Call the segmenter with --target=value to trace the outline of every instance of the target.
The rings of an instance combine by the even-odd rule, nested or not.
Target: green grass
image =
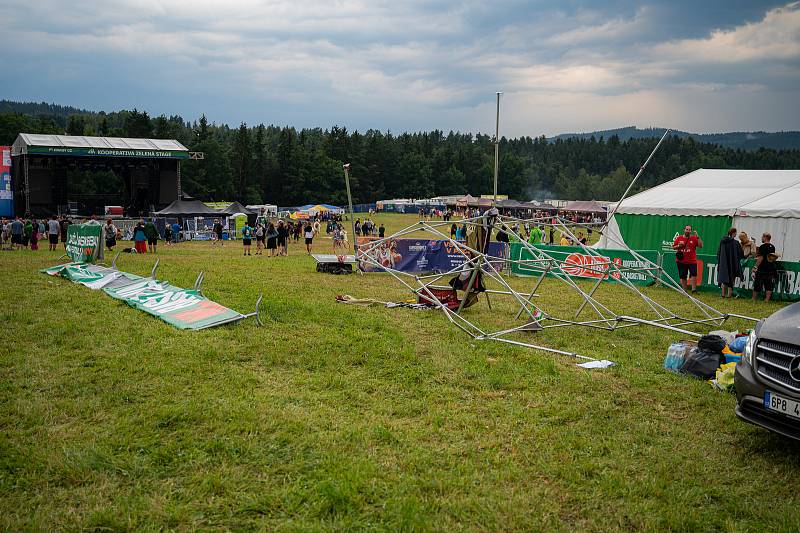
[[[667,345],[681,336],[660,330],[631,328],[612,333],[581,329],[552,330],[534,337],[538,343],[617,361],[618,367],[600,371],[579,370],[568,358],[495,343],[472,341],[437,312],[347,306],[333,302],[338,293],[389,300],[409,297],[388,275],[330,276],[315,273],[313,261],[295,245],[289,258],[243,257],[238,242],[217,249],[200,243],[160,249],[159,278],[190,288],[199,270],[206,270],[205,294],[225,305],[248,313],[259,293],[264,293],[265,328],[250,322],[197,332],[180,331],[95,291],[38,273],[38,269],[56,264],[58,254],[46,252],[0,252],[3,349],[0,353],[0,528],[10,530],[268,529],[273,530],[389,529],[572,530],[644,529],[758,531],[800,529],[798,485],[800,446],[738,421],[734,415],[735,397],[713,391],[708,384],[664,372],[661,366]],[[700,297],[721,309],[764,317],[780,306],[704,295]],[[554,280],[541,289],[543,307],[566,310],[575,298]],[[617,286],[603,285],[601,295],[629,313],[646,311]],[[493,298],[494,314],[482,303],[467,311],[476,322],[497,325],[496,311],[512,310],[511,303]],[[120,269],[147,275],[155,257],[123,255]],[[391,231],[414,222],[415,216],[381,215]],[[664,289],[648,291],[678,308],[682,304]],[[530,287],[530,279],[513,279],[515,286]]]

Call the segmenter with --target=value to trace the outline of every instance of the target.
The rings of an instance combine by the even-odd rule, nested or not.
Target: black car
[[[800,440],[800,303],[796,303],[781,310],[759,322],[749,338],[741,362],[736,366],[735,381],[738,403],[735,414],[743,420],[791,438]]]

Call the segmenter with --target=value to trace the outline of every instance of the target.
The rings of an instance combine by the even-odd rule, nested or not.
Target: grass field
[[[315,273],[313,260],[296,244],[287,258],[242,257],[239,242],[219,248],[195,243],[159,248],[159,278],[190,288],[199,270],[206,271],[205,292],[212,299],[246,313],[263,292],[266,328],[249,322],[198,332],[180,331],[96,291],[36,272],[57,263],[58,254],[45,251],[0,252],[3,347],[0,410],[0,528],[7,530],[265,529],[270,530],[396,529],[415,530],[663,530],[796,531],[800,528],[800,446],[736,420],[734,396],[713,391],[708,384],[665,372],[660,366],[669,343],[681,336],[660,330],[630,328],[614,333],[563,329],[537,334],[536,342],[618,362],[618,366],[600,371],[582,370],[567,358],[495,343],[472,341],[437,312],[346,306],[333,301],[337,293],[391,300],[409,296],[385,274],[331,276]],[[781,305],[700,296],[720,309],[764,317]],[[542,287],[542,305],[567,307],[573,296],[554,280]],[[642,308],[617,286],[603,285],[600,294],[633,313]],[[155,257],[123,255],[119,268],[146,276]],[[415,216],[384,216],[390,231],[415,221]],[[466,311],[477,321],[496,321],[482,303]],[[649,291],[679,308],[679,299],[661,288]],[[515,286],[530,287],[530,280],[514,278]],[[512,309],[497,299],[494,310]],[[328,252],[330,241],[323,239],[319,251]],[[747,323],[731,322],[729,328],[745,328]]]

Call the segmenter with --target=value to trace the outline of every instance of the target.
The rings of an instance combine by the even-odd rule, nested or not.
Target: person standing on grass
[[[66,217],[62,217],[62,220],[60,221],[61,237],[61,241],[65,249],[66,249],[68,231],[68,227],[73,223],[70,219]]]
[[[12,247],[18,250],[22,248],[24,229],[24,225],[18,215],[11,224],[11,239]]]
[[[22,242],[24,247],[28,248],[30,242],[32,237],[33,230],[33,226],[30,220],[26,220],[24,225],[23,234],[23,238]]]
[[[339,247],[344,245],[341,227],[337,224],[334,224],[333,229],[333,253],[336,255]]]
[[[32,230],[30,236],[30,249],[33,251],[38,251],[39,230],[39,226],[38,222],[35,218],[31,220]]]
[[[171,246],[172,242],[172,229],[170,224],[166,224],[165,226],[164,233],[164,238],[165,246]]]
[[[148,243],[148,248],[150,253],[157,253],[157,244],[159,237],[159,233],[152,220],[148,220],[145,224],[145,233],[147,237]]]
[[[60,228],[56,215],[53,215],[49,221],[47,226],[48,230],[49,247],[49,251],[55,251],[58,243]]]
[[[116,237],[118,231],[111,218],[107,218],[106,224],[103,228],[104,235],[106,248],[111,251],[116,244]]]
[[[536,245],[541,244],[544,237],[544,232],[539,226],[534,224],[534,225],[530,232],[530,236],[528,240],[529,244]]]
[[[577,237],[579,243],[583,245],[586,245],[587,243],[587,239],[583,234],[582,232],[578,232]]]
[[[314,230],[310,222],[306,222],[304,229],[305,244],[307,249],[307,254],[311,255],[312,251],[312,247],[314,234]]]
[[[273,223],[269,222],[266,233],[267,250],[269,250],[270,257],[274,257],[277,247],[277,240],[278,234]]]
[[[172,224],[172,238],[173,244],[177,244],[179,240],[180,230],[181,232],[181,225],[176,222]]]
[[[729,298],[733,297],[733,286],[736,280],[742,278],[741,260],[743,259],[743,254],[741,244],[735,239],[737,232],[736,228],[731,228],[725,237],[723,237],[719,245],[717,253],[718,273],[718,283],[720,284],[723,298]]]
[[[278,235],[277,236],[278,255],[286,256],[288,252],[287,244],[288,231],[285,224],[283,220],[279,220],[276,230]]]
[[[764,233],[762,236],[762,243],[758,248],[755,266],[753,270],[755,276],[752,294],[752,299],[756,301],[762,289],[765,293],[765,301],[770,302],[777,278],[777,266],[776,261],[778,256],[775,247],[771,243],[771,233]]]
[[[264,225],[259,222],[256,227],[255,232],[257,247],[256,255],[262,255],[262,249],[264,248],[265,240],[265,230]]]
[[[381,223],[379,228],[378,231],[378,235],[381,239],[385,237],[385,227],[383,223]]]
[[[143,219],[140,219],[134,228],[133,233],[133,241],[134,239],[136,253],[141,254],[147,254],[147,237],[145,231],[145,224]]]
[[[244,251],[243,255],[247,256],[251,256],[251,251],[252,229],[246,221],[241,231],[242,240]]]
[[[684,229],[684,233],[675,238],[672,247],[676,252],[676,261],[681,285],[684,291],[688,290],[686,285],[690,284],[692,294],[696,293],[697,273],[697,264],[696,249],[703,248],[703,242],[698,235],[697,231],[693,231],[691,225],[686,225]]]
[[[212,229],[213,233],[212,238],[212,245],[219,241],[220,245],[224,247],[223,234],[223,227],[219,219],[215,219]]]

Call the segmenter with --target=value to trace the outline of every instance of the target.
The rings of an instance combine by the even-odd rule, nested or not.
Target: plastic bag
[[[715,372],[716,378],[710,381],[717,390],[728,392],[735,392],[734,379],[736,363],[728,363],[720,366],[720,368]]]
[[[724,357],[720,352],[703,349],[699,347],[692,350],[681,368],[681,373],[687,374],[704,380],[708,380],[714,377],[717,370],[724,361]]]
[[[732,341],[729,345],[730,350],[734,353],[739,354],[743,352],[748,340],[748,336],[739,336]]]

